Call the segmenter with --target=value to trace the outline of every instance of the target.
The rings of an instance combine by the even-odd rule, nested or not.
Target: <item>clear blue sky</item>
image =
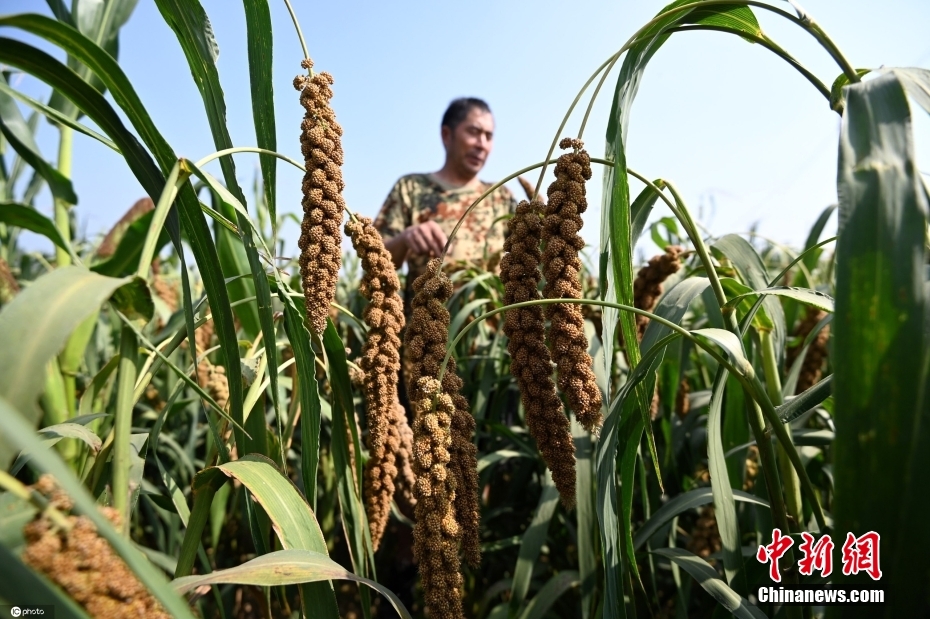
[[[450,99],[467,94],[487,99],[497,121],[495,148],[481,177],[491,181],[543,158],[564,112],[587,76],[666,3],[623,0],[608,2],[469,1],[311,2],[294,0],[316,68],[335,75],[333,107],[344,130],[346,198],[351,209],[374,216],[395,179],[404,173],[436,170],[443,164],[438,122]],[[761,233],[780,242],[799,244],[822,209],[835,201],[836,156],[839,119],[822,96],[795,71],[765,49],[724,33],[676,33],[648,66],[631,116],[628,164],[648,176],[671,179],[713,233],[742,232],[757,222]],[[179,155],[198,160],[214,150],[202,103],[176,39],[151,0],[143,0],[122,33],[119,60],[161,132]],[[856,67],[930,66],[930,3],[925,0],[847,1],[807,0],[803,6],[821,23]],[[103,233],[143,192],[118,154],[79,134],[75,138],[73,173],[80,225],[91,234]],[[219,69],[228,107],[228,124],[236,145],[255,145],[250,106],[245,27],[242,4],[233,0],[203,0],[220,48]],[[303,54],[282,1],[273,0],[275,98],[279,151],[299,159],[299,126],[303,112],[291,83]],[[840,72],[831,59],[805,32],[765,11],[756,11],[764,30],[829,85]],[[590,153],[601,156],[614,76],[608,78],[584,135]],[[300,212],[300,172],[279,163],[278,207],[281,212]],[[600,213],[600,169],[589,185],[590,207],[583,232],[589,243],[597,243]],[[918,150],[924,172],[930,165],[930,123],[923,111],[914,111]],[[49,12],[43,0],[3,0],[0,13]],[[237,159],[238,174],[248,196],[257,171],[256,157],[241,154]],[[57,132],[43,121],[38,141],[47,159],[55,160]],[[13,84],[34,96],[48,92],[45,86],[26,76]],[[292,253],[296,250],[297,227],[291,222],[282,231]],[[51,214],[51,198],[46,190],[38,200],[39,209]],[[575,113],[566,134],[575,135],[582,115]],[[6,27],[2,35],[38,41]],[[46,243],[30,235],[28,245],[45,249]]]

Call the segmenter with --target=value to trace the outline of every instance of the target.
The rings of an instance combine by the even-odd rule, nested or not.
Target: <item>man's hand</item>
[[[447,236],[435,221],[427,221],[407,228],[400,234],[386,241],[385,246],[391,254],[396,267],[400,269],[408,255],[425,255],[440,256],[447,241]]]

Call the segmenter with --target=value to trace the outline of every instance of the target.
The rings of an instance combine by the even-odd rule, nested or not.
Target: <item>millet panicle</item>
[[[386,250],[381,236],[366,216],[348,220],[344,230],[350,236],[362,266],[363,275],[359,290],[368,301],[362,317],[369,328],[359,364],[364,374],[363,380],[367,414],[369,459],[366,464],[364,480],[365,500],[373,546],[377,550],[389,517],[391,500],[395,490],[394,479],[397,475],[396,454],[400,448],[401,438],[395,413],[398,399],[397,384],[400,367],[400,334],[404,326],[403,301],[399,294],[400,284],[390,253]]]
[[[337,122],[331,106],[333,76],[323,71],[312,76],[297,76],[294,81],[295,88],[301,92],[300,101],[306,112],[301,125],[301,149],[305,159],[305,173],[302,186],[303,217],[298,245],[301,251],[299,262],[309,326],[319,335],[324,331],[334,296],[341,263],[341,241],[340,230],[345,204],[342,194],[344,184],[342,176],[343,152],[341,144],[342,128]],[[312,67],[312,61],[306,58],[301,65],[308,70]]]
[[[544,250],[542,257],[543,271],[546,283],[543,292],[546,299],[580,299],[582,295],[580,276],[582,266],[578,254],[585,244],[578,233],[583,225],[581,214],[586,210],[585,183],[591,176],[590,158],[580,140],[565,138],[558,145],[563,149],[573,148],[572,152],[564,153],[558,158],[554,172],[556,179],[547,189],[548,201],[544,208],[543,233]],[[592,369],[592,360],[588,352],[588,342],[584,332],[584,320],[581,309],[577,304],[554,304],[546,306],[545,314],[550,321],[550,348],[558,370],[558,386],[567,396],[569,405],[580,424],[590,431],[597,431],[602,421],[601,411],[602,397]]]
[[[507,309],[503,330],[509,339],[508,348],[511,358],[511,371],[517,382],[525,412],[526,424],[550,470],[564,506],[571,508],[575,503],[575,464],[574,447],[569,420],[564,411],[553,380],[551,358],[545,342],[545,324],[542,306],[528,306]],[[542,229],[541,202],[521,201],[508,225],[508,235],[505,241],[500,276],[505,289],[504,301],[506,305],[541,299],[538,288],[541,277],[539,266],[541,256],[540,247]]]

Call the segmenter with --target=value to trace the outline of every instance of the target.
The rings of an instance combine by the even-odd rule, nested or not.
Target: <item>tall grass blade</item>
[[[71,245],[63,238],[53,222],[34,208],[30,206],[13,202],[0,202],[0,222],[10,226],[22,228],[46,237],[56,245],[67,252],[72,253]]]
[[[539,591],[520,614],[518,619],[543,619],[550,611],[553,605],[564,593],[580,584],[580,578],[578,572],[569,569],[553,576]]]
[[[4,91],[0,90],[0,131],[10,145],[22,159],[32,167],[41,177],[45,179],[54,197],[65,201],[71,204],[77,204],[77,196],[69,179],[56,169],[43,158],[33,136],[14,99]]]
[[[712,245],[712,249],[717,255],[726,257],[737,271],[743,283],[755,291],[769,290],[769,278],[767,270],[758,253],[752,245],[741,237],[733,234],[729,234],[720,238]],[[786,338],[786,332],[784,312],[780,302],[771,295],[767,295],[761,306],[772,323],[773,330],[772,335],[774,348],[780,356],[783,352]]]
[[[277,151],[274,101],[273,64],[273,31],[270,12],[267,0],[243,0],[246,20],[252,108],[257,142],[258,147],[273,151]],[[260,162],[265,200],[269,213],[273,233],[277,224],[276,197],[276,158],[268,155],[260,155]]]
[[[316,376],[315,354],[310,345],[310,334],[305,326],[304,317],[285,289],[277,288],[278,297],[284,307],[285,318],[284,325],[287,336],[293,350],[297,368],[297,382],[296,392],[300,402],[301,420],[301,474],[305,498],[315,511],[317,503],[317,480],[321,425],[321,407]]]
[[[686,571],[723,607],[739,619],[766,619],[765,615],[757,608],[730,588],[717,575],[716,570],[699,557],[683,549],[677,548],[656,549],[654,553],[667,558]]]
[[[546,469],[542,485],[542,490],[538,504],[532,520],[523,535],[516,564],[511,588],[510,609],[511,615],[518,613],[523,605],[529,590],[533,573],[537,563],[541,549],[547,540],[550,523],[558,504],[559,494],[552,480],[550,471]]]
[[[703,487],[685,492],[670,500],[652,515],[637,532],[634,538],[634,548],[639,549],[663,526],[679,515],[687,511],[714,502],[712,488]],[[758,505],[768,508],[768,502],[748,493],[736,490],[732,493],[735,500]]]
[[[337,495],[342,513],[342,520],[355,572],[362,576],[374,575],[374,559],[367,516],[362,498],[363,465],[361,448],[346,358],[346,348],[331,319],[327,319],[327,328],[323,334],[323,344],[327,359],[328,375],[333,392],[332,425],[332,441],[331,446],[336,472]],[[363,612],[367,618],[370,608],[368,592],[363,587],[360,591]]]
[[[597,569],[596,539],[598,535],[597,530],[597,516],[595,512],[594,497],[593,462],[593,448],[591,436],[572,415],[571,423],[572,433],[575,444],[576,460],[576,514],[579,576],[581,581],[582,619],[588,619],[593,616]]]
[[[103,96],[68,68],[49,55],[33,47],[11,39],[0,39],[0,61],[15,66],[40,79],[64,94],[97,124],[118,146],[132,171],[151,198],[157,201],[165,182],[165,175],[177,161],[175,154],[156,128],[130,83],[114,59],[81,34],[51,19],[37,15],[19,15],[0,19],[0,25],[19,27],[61,47],[79,59],[104,81],[114,98],[157,159],[161,172],[135,137],[127,131],[119,117]],[[178,198],[178,213],[170,212],[167,223],[169,235],[182,263],[182,289],[185,300],[185,317],[189,331],[188,337],[193,341],[193,319],[189,285],[180,235],[180,224],[184,226],[193,254],[198,265],[213,313],[217,336],[221,344],[221,359],[225,367],[230,393],[230,408],[234,419],[241,422],[242,384],[238,356],[238,348],[228,294],[214,244],[199,204],[190,184],[181,187]]]
[[[930,507],[925,475],[930,466],[930,411],[922,389],[926,379],[925,303],[927,200],[915,160],[910,111],[901,81],[892,73],[845,88],[847,107],[841,126],[838,186],[842,226],[837,249],[836,317],[833,327],[836,438],[834,443],[835,509],[836,530],[861,535],[871,530],[881,534],[882,583],[894,603],[883,610],[882,616],[917,616],[928,611],[926,571],[913,566],[924,565],[923,554],[930,545],[930,531],[923,520]],[[875,611],[852,607],[844,609],[843,617],[876,617]],[[837,577],[840,582],[862,582],[860,577]]]

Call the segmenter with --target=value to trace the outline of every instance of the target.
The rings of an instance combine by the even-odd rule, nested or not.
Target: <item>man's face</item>
[[[474,176],[482,169],[492,149],[493,143],[494,120],[491,114],[478,108],[472,108],[466,117],[454,130],[447,127],[442,127],[442,139],[449,161],[457,168]]]

